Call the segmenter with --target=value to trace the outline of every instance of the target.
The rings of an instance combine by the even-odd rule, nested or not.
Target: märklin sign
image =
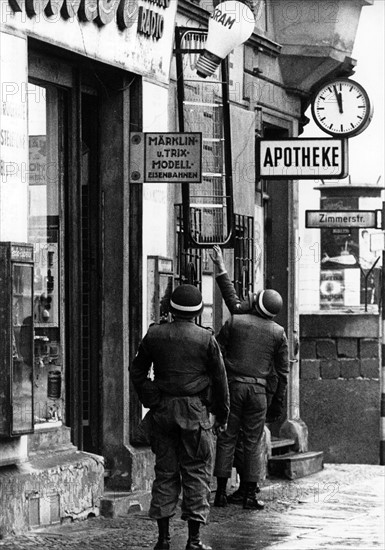
[[[148,133],[132,132],[130,138],[130,178],[132,182],[151,183],[163,182],[168,183],[201,183],[202,177],[202,134],[197,132],[179,133]]]

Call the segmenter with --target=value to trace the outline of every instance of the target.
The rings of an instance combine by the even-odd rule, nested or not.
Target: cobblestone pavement
[[[326,465],[323,471],[308,477],[293,482],[281,480],[267,483],[260,495],[266,503],[265,511],[245,511],[239,506],[231,505],[226,508],[212,508],[210,522],[202,531],[202,539],[216,550],[384,550],[384,507],[385,468],[380,466],[360,465]],[[25,535],[0,540],[0,550],[47,549],[51,550],[74,549],[108,550],[122,548],[131,550],[152,549],[156,541],[156,524],[148,518],[146,512],[137,512],[124,517],[110,519],[101,517],[65,524]],[[184,550],[186,542],[186,525],[177,517],[172,520],[172,550]]]

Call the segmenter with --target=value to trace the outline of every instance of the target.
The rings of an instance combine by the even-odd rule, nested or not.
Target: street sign
[[[277,139],[270,140],[258,139],[256,145],[256,155],[258,166],[258,174],[261,178],[268,179],[338,179],[345,178],[348,173],[348,143],[346,139],[319,138],[302,139],[298,138],[291,139]]]
[[[202,134],[198,132],[182,133],[171,133],[167,132],[159,133],[153,133],[131,132],[130,137],[130,182],[147,183],[201,183],[202,179]]]
[[[305,213],[305,228],[350,228],[354,227],[363,228],[378,228],[379,218],[379,211],[364,211],[340,210],[336,211],[320,210],[314,211],[308,209]]]

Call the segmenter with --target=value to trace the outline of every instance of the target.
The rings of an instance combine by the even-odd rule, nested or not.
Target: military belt
[[[229,379],[230,382],[234,381],[243,383],[263,385],[265,388],[267,385],[266,379],[254,377],[240,376],[231,376]]]

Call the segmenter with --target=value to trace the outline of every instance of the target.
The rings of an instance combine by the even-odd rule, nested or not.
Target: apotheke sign
[[[293,139],[268,140],[262,139],[257,140],[256,158],[259,165],[259,177],[266,179],[340,179],[347,176],[348,168],[348,151],[347,140],[327,138],[310,138],[306,139],[297,138]]]

